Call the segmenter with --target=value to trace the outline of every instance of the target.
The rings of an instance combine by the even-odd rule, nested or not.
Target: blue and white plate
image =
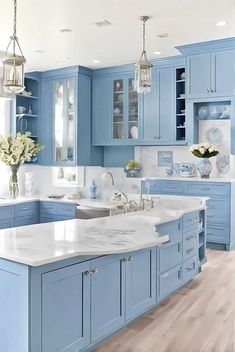
[[[225,174],[229,173],[230,169],[230,155],[221,155],[217,156],[216,164],[217,170],[218,170],[220,174]]]
[[[213,128],[208,129],[206,135],[208,141],[213,144],[219,144],[223,138],[223,134],[221,130],[220,129],[216,127],[211,127]]]

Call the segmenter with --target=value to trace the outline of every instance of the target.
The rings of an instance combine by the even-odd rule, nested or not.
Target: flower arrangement
[[[128,177],[136,177],[140,169],[140,163],[134,160],[129,160],[125,165],[125,171]]]
[[[203,144],[197,144],[193,145],[190,147],[190,151],[191,151],[193,155],[199,158],[209,158],[217,155],[219,152],[214,145],[209,144],[205,143],[201,143]]]
[[[17,173],[20,167],[24,162],[29,161],[39,153],[43,148],[43,147],[38,144],[32,139],[30,138],[30,134],[28,133],[25,134],[17,133],[15,137],[9,136],[0,136],[0,161],[1,161],[10,167],[12,174],[10,178],[9,185],[9,189],[11,197],[17,197],[19,191],[18,184],[18,180]]]

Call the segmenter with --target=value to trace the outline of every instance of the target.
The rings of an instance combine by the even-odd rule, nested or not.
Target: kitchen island
[[[196,197],[186,201],[181,197],[172,197],[175,201],[164,199],[164,195],[158,202],[157,208],[110,217],[88,220],[72,220],[0,230],[0,350],[6,352],[69,352],[88,351],[105,338],[150,309],[193,278],[201,270],[201,266],[205,260],[205,243],[206,239],[204,201]]]

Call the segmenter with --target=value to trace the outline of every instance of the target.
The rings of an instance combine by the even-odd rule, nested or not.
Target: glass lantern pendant
[[[13,34],[10,38],[10,41],[7,47],[6,51],[6,55],[3,61],[3,87],[6,92],[13,94],[21,93],[24,89],[24,65],[26,61],[24,57],[20,46],[18,40],[16,33],[16,20],[17,4],[16,0],[14,0],[14,21]],[[19,48],[20,55],[16,55],[16,48]],[[9,52],[12,44],[13,51]]]
[[[150,16],[141,16],[140,19],[143,23],[143,48],[142,53],[140,59],[138,63],[136,63],[135,78],[135,89],[138,93],[143,94],[150,93],[151,87],[151,70],[153,65],[148,61],[145,46],[145,23],[149,20]]]

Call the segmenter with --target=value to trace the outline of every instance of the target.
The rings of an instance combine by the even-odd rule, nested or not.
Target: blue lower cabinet
[[[0,229],[4,229],[14,227],[14,220],[12,219],[3,219],[1,220],[0,221]]]
[[[175,267],[166,271],[166,272],[161,273],[159,277],[159,299],[163,299],[175,290],[182,285],[182,265],[179,265]]]
[[[37,224],[38,222],[38,215],[36,214],[34,215],[22,217],[19,217],[15,218],[14,222],[14,226],[16,227],[20,226],[24,226],[28,225]]]
[[[88,275],[90,268],[90,262],[83,263],[70,266],[47,273],[42,275],[42,352],[56,352],[60,351],[67,352],[72,352],[79,351],[90,343],[90,276]]]
[[[126,320],[132,319],[136,317],[152,306],[156,303],[156,247],[141,251],[135,254],[131,254],[125,259],[126,269]]]
[[[199,240],[199,233],[198,229],[197,229],[186,232],[183,235],[183,261],[184,261],[188,259],[197,254],[198,254]]]
[[[35,201],[33,202],[29,202],[16,204],[14,207],[14,217],[19,217],[34,216],[38,214],[39,204],[39,202]]]
[[[198,273],[198,256],[196,255],[191,258],[187,260],[183,263],[183,279],[184,283],[189,281],[195,277]]]
[[[173,267],[174,267],[182,262],[182,242],[179,242],[172,245],[171,244],[163,245],[163,246],[159,248],[159,272],[163,272]]]
[[[207,242],[217,243],[220,244],[226,244],[226,245],[230,243],[230,230],[228,226],[217,226],[217,225],[213,227],[214,226],[209,225],[207,229]]]
[[[54,202],[46,201],[42,201],[44,202],[40,202],[40,223],[44,223],[51,222],[66,220],[73,219],[75,218],[76,208],[76,204],[70,204]]]
[[[215,199],[215,198],[207,200],[207,220],[208,224],[213,223],[228,225],[229,225],[230,217],[230,201],[227,197],[223,199]]]
[[[104,257],[92,260],[91,265],[92,265],[91,280],[91,341],[94,342],[107,335],[122,326],[125,321],[125,277],[124,273],[125,267],[123,256],[116,256]]]

